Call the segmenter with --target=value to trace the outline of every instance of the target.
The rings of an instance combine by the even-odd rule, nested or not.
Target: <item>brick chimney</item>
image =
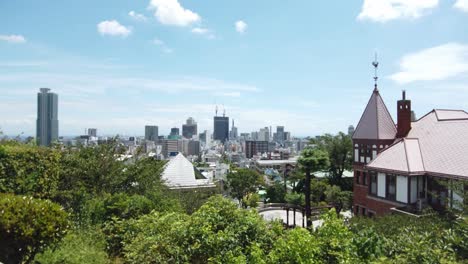
[[[406,93],[403,89],[402,94],[402,99],[397,102],[397,108],[398,106],[397,113],[397,138],[401,138],[407,136],[408,133],[411,129],[411,102],[410,100],[406,100]]]

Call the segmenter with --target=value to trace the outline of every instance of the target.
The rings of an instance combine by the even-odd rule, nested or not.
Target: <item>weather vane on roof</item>
[[[375,72],[374,79],[375,83],[375,87],[377,87],[377,79],[378,81],[377,71],[379,63],[377,60],[377,51],[375,54],[375,59],[372,63],[373,67],[374,65]]]

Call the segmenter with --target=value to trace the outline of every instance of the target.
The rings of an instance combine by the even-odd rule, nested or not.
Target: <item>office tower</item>
[[[208,132],[206,129],[205,131],[199,134],[199,140],[202,142],[206,143],[207,141],[207,136]]]
[[[224,113],[223,116],[215,116],[214,119],[214,126],[213,139],[221,141],[223,144],[229,137],[229,117],[226,117]]]
[[[51,93],[49,88],[41,88],[37,98],[38,100],[38,110],[37,115],[36,134],[38,145],[45,146],[50,146],[50,144],[58,139],[58,95],[54,93]]]
[[[260,129],[260,131],[258,133],[258,140],[261,141],[269,141],[269,131],[268,127],[267,127]]]
[[[284,136],[283,140],[286,141],[290,141],[291,139],[290,132],[284,132]]]
[[[277,126],[276,129],[277,130],[276,133],[276,138],[277,136],[276,140],[277,142],[282,143],[284,140],[284,126]]]
[[[197,124],[193,118],[191,117],[189,117],[186,122],[186,124],[183,124],[182,127],[182,135],[184,138],[191,139],[192,137],[197,135]]]
[[[179,128],[171,128],[170,136],[179,136]]]
[[[95,128],[89,128],[87,131],[87,135],[91,137],[97,137],[97,129]]]
[[[146,125],[145,128],[145,140],[152,141],[157,141],[158,139],[158,126],[148,125]]]
[[[247,159],[248,158],[252,158],[254,155],[261,154],[268,152],[268,141],[245,141],[244,150]]]
[[[348,128],[348,135],[351,136],[354,134],[355,129],[353,125],[350,125]]]
[[[230,138],[234,140],[237,139],[238,135],[238,131],[236,126],[235,128],[234,122],[234,118],[232,121],[232,126],[230,134]]]

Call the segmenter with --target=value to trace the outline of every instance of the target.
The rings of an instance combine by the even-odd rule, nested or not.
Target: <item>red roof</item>
[[[395,124],[388,110],[383,101],[377,88],[375,88],[369,101],[359,122],[353,135],[353,139],[362,139],[385,140],[394,139],[397,131]]]
[[[468,177],[468,113],[462,110],[433,110],[417,121],[412,123],[412,127],[407,137],[402,140],[395,143],[378,155],[377,157],[366,166],[371,169],[396,171],[408,174],[426,174],[453,177]]]

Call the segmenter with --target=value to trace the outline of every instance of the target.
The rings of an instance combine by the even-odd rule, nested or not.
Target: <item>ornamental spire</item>
[[[375,52],[375,59],[372,63],[373,66],[375,71],[374,73],[374,77],[372,78],[374,78],[375,86],[375,91],[378,91],[377,86],[377,82],[378,78],[377,73],[379,63],[377,59],[377,52]]]

